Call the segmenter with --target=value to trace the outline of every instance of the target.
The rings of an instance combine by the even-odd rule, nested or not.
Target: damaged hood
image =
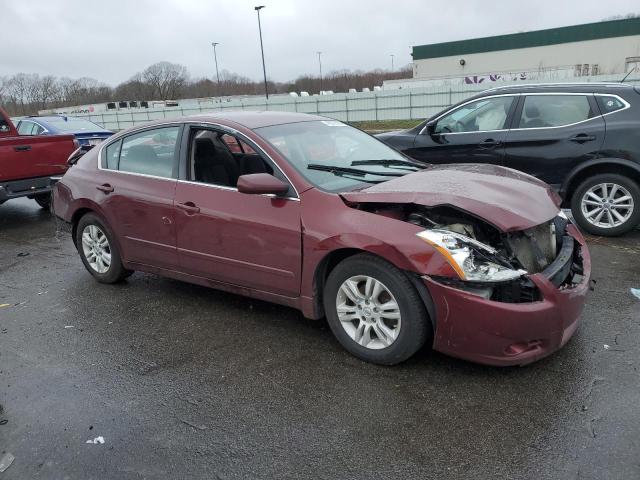
[[[504,232],[528,229],[548,221],[557,215],[560,202],[558,195],[545,183],[533,177],[505,167],[476,164],[437,165],[354,192],[347,192],[340,194],[347,202],[364,203],[375,203],[416,204],[428,207],[449,206],[465,211],[490,223]]]

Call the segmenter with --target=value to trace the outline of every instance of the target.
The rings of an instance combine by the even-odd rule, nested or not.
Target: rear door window
[[[528,95],[525,99],[518,126],[520,129],[557,127],[569,125],[581,122],[594,116],[589,102],[588,95]]]
[[[174,173],[178,148],[178,140],[181,127],[176,126],[152,129],[123,138],[119,158],[118,170],[122,171],[165,178],[174,178]]]

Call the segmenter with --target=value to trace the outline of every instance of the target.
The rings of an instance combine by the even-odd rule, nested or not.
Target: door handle
[[[26,145],[24,146],[18,146],[14,147],[14,151],[19,152],[23,152],[30,151],[32,147],[30,145]]]
[[[107,184],[103,184],[96,187],[99,190],[106,194],[108,194],[114,191],[114,189],[111,185]]]
[[[184,210],[187,214],[191,214],[192,215],[200,212],[200,208],[196,206],[193,202],[187,202],[183,203],[177,203],[176,206],[180,209]]]
[[[479,143],[480,148],[491,148],[496,147],[501,145],[502,143],[501,141],[497,141],[493,139],[487,139]]]
[[[578,143],[583,143],[596,140],[596,136],[594,135],[589,135],[582,133],[583,134],[578,134],[573,136],[569,138],[570,141]]]

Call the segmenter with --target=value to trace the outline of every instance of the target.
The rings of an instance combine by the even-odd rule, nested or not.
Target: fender
[[[370,253],[386,260],[408,274],[412,283],[426,270],[440,271],[444,276],[455,276],[456,274],[446,260],[431,247],[425,244],[419,246],[421,252],[417,255],[414,249],[409,248],[405,251],[400,250],[397,245],[392,245],[372,236],[364,234],[352,233],[330,237],[322,240],[313,246],[312,252],[305,257],[303,267],[301,292],[314,292],[312,297],[301,297],[301,308],[307,318],[321,318],[324,314],[322,306],[322,286],[319,281],[324,274],[328,258],[336,252],[349,250],[362,253]],[[433,302],[429,294],[422,289],[418,288],[420,295],[424,302],[429,314],[433,315]]]
[[[566,177],[559,191],[560,196],[564,199],[569,187],[576,176],[587,169],[595,166],[604,165],[615,165],[627,167],[635,171],[640,175],[640,164],[631,160],[621,158],[609,157],[600,158],[587,161],[575,167]]]

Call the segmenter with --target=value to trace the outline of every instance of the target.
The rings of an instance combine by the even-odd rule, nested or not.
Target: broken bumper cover
[[[439,283],[428,277],[422,278],[434,301],[436,312],[436,328],[433,348],[445,354],[480,363],[498,366],[523,365],[536,361],[554,352],[566,344],[576,330],[590,285],[591,261],[584,239],[572,224],[567,231],[579,249],[582,261],[582,277],[579,283],[560,287],[554,286],[558,272],[565,263],[559,262],[551,269],[528,277],[536,286],[540,294],[540,300],[522,303],[510,303],[488,300],[472,293]]]

